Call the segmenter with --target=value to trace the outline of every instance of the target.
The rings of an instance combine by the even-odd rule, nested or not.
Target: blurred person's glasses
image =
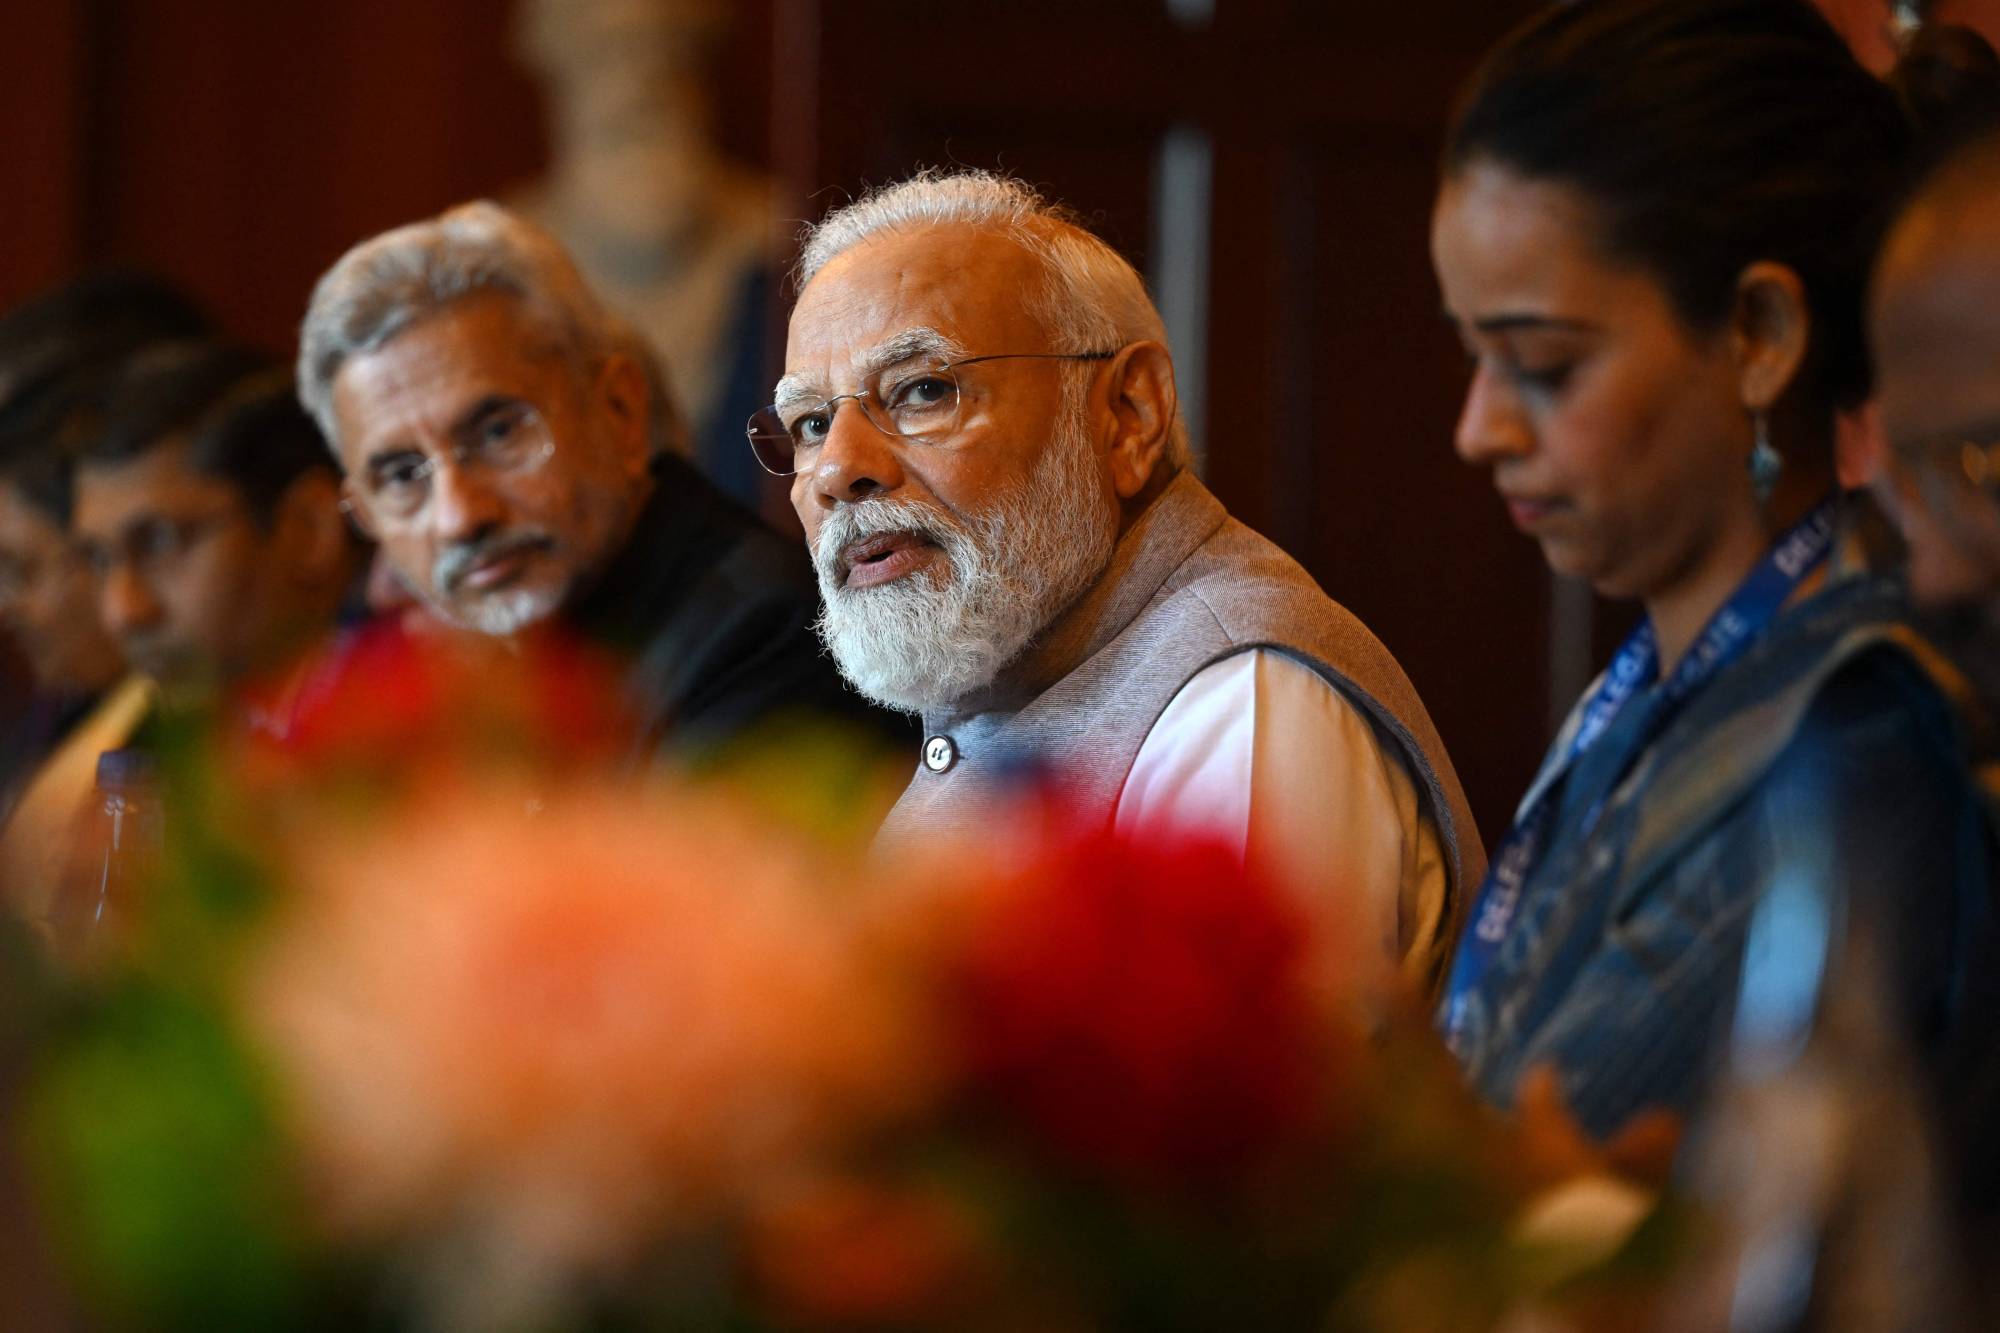
[[[493,478],[525,475],[539,470],[555,452],[554,440],[540,413],[525,403],[505,402],[480,413],[459,428],[448,449],[451,467],[462,476]],[[346,479],[349,507],[359,503],[375,521],[397,525],[413,523],[431,503],[437,473],[445,460],[413,447],[382,453],[368,460],[361,472]]]
[[[758,463],[775,476],[789,476],[812,469],[833,425],[834,415],[842,401],[853,401],[871,425],[883,434],[929,444],[942,443],[958,432],[965,397],[961,373],[966,367],[999,360],[1100,361],[1117,356],[1116,350],[1081,353],[1009,353],[984,355],[926,367],[892,368],[879,373],[862,389],[822,400],[770,405],[752,414],[747,424],[748,438]]]
[[[222,527],[240,516],[237,510],[224,510],[206,515],[180,518],[153,516],[129,525],[114,543],[84,542],[79,550],[95,578],[102,580],[123,565],[148,580],[172,570]]]
[[[1991,511],[2000,501],[2000,434],[1994,437],[1951,435],[1918,444],[1897,446],[1895,453],[1902,472],[1916,483],[1917,492],[1930,507],[1946,517]]]

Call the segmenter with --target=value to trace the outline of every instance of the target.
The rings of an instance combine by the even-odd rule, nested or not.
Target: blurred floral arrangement
[[[1466,1094],[1425,1015],[1338,917],[1338,893],[1293,894],[1211,845],[1165,832],[1130,840],[1068,822],[1058,786],[1023,790],[991,838],[888,867],[865,857],[866,806],[898,785],[841,738],[789,739],[781,769],[754,745],[693,777],[624,776],[607,681],[585,656],[548,644],[509,653],[367,635],[285,698],[281,723],[166,738],[166,847],[116,951],[80,976],[16,967],[0,1073],[33,1207],[10,1214],[42,1236],[60,1284],[106,1325],[131,1328],[1336,1330],[1632,1327],[1681,1250],[1686,1221],[1574,1134],[1545,1088],[1505,1121]]]

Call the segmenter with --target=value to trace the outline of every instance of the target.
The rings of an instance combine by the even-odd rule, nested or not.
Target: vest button
[[[926,741],[923,751],[923,761],[927,769],[935,773],[943,773],[953,766],[958,756],[955,744],[949,737],[940,735],[931,737]]]

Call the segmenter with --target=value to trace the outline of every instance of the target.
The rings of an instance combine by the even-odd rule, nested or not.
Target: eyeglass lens
[[[464,472],[482,472],[490,476],[524,473],[539,467],[554,451],[554,442],[540,414],[527,404],[511,403],[489,410],[462,429],[449,450],[453,466]],[[382,517],[403,521],[415,517],[428,504],[441,458],[413,447],[373,458],[361,475],[359,488],[370,509]]]
[[[961,393],[958,377],[950,367],[936,367],[886,375],[864,390],[811,404],[765,407],[751,417],[747,433],[758,462],[775,475],[787,476],[809,469],[833,427],[834,416],[842,402],[852,400],[876,429],[891,436],[933,441],[947,438],[957,430]]]

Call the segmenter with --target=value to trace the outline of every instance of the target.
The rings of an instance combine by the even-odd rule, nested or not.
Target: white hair
[[[548,232],[490,201],[476,201],[381,234],[350,249],[316,283],[301,330],[297,378],[299,398],[330,443],[337,444],[332,407],[332,384],[348,358],[378,349],[423,318],[456,301],[485,291],[510,295],[553,349],[586,365],[616,347],[621,336],[561,245]]]
[[[1009,236],[1043,263],[1047,281],[1041,291],[1030,294],[1031,308],[1053,340],[1052,352],[1084,353],[1112,350],[1136,341],[1167,342],[1164,324],[1137,271],[1107,243],[1090,232],[1073,212],[1017,179],[981,170],[949,172],[926,168],[907,180],[873,190],[803,230],[796,279],[801,290],[836,256],[878,232],[957,224],[993,229]],[[1175,468],[1188,466],[1190,453],[1186,424],[1177,412],[1170,429],[1166,460]]]

